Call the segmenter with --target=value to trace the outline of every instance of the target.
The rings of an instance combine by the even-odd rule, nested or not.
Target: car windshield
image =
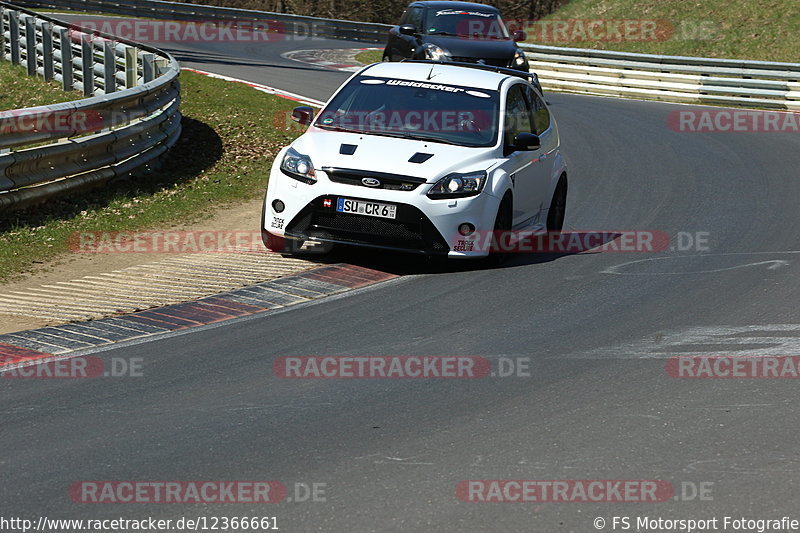
[[[346,85],[323,110],[315,122],[316,126],[325,129],[408,138],[473,147],[494,145],[497,134],[499,96],[497,91],[439,84],[434,81],[426,82],[359,76]]]
[[[426,22],[426,33],[430,35],[450,35],[480,39],[510,39],[509,34],[499,14],[491,12],[470,11],[451,9],[429,10]]]

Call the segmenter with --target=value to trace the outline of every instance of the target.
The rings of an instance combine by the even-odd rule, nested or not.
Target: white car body
[[[331,100],[350,83],[368,76],[380,91],[381,79],[410,81],[425,90],[426,84],[463,88],[476,94],[498,90],[499,105],[496,141],[492,146],[459,146],[430,141],[331,130],[319,126],[319,116],[303,135],[279,152],[272,167],[262,216],[262,231],[266,245],[273,249],[285,238],[306,239],[458,257],[483,257],[489,252],[485,249],[466,250],[458,228],[465,223],[472,224],[477,232],[492,232],[501,201],[507,193],[513,196],[513,227],[507,229],[543,232],[556,185],[567,169],[561,153],[557,125],[549,112],[549,127],[538,135],[541,145],[538,149],[504,154],[505,109],[509,90],[516,84],[531,86],[524,78],[506,73],[452,65],[409,63],[376,63],[362,69],[341,86]],[[480,193],[467,197],[433,199],[426,194],[441,179],[451,173],[468,173],[485,170],[486,176]],[[397,206],[395,220],[338,211],[340,197]],[[309,157],[316,175],[316,183],[307,183],[291,177],[280,168],[289,149]],[[356,180],[363,176],[400,183],[405,177],[416,185],[413,190],[393,190],[366,186]],[[417,152],[433,155],[421,164],[408,161]],[[328,169],[339,169],[348,180],[331,181],[338,173]],[[342,145],[356,146],[355,152],[348,156]],[[410,238],[402,246],[397,243],[413,234],[419,234],[421,239]],[[274,207],[277,200],[285,207],[278,213]]]

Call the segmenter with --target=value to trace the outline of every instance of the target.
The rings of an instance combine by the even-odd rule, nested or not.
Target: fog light
[[[461,235],[466,236],[470,235],[471,234],[475,231],[475,227],[473,224],[469,223],[463,223],[459,226],[458,230]]]
[[[283,212],[285,208],[285,204],[280,200],[277,199],[272,202],[272,206],[275,212],[279,213]]]

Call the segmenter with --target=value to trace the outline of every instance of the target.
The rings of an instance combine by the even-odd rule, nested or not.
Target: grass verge
[[[299,134],[285,118],[296,103],[279,97],[260,93],[247,86],[215,79],[184,71],[181,75],[183,134],[171,150],[160,170],[149,175],[110,183],[98,189],[66,196],[26,210],[0,214],[0,281],[10,280],[67,251],[70,234],[83,231],[125,231],[153,228],[165,229],[178,223],[189,223],[204,219],[212,209],[263,194],[274,155]]]
[[[382,61],[383,49],[379,50],[369,50],[358,53],[355,57],[355,60],[365,65],[366,65]]]
[[[59,83],[53,82],[46,82],[41,78],[29,77],[25,67],[2,60],[0,64],[0,88],[0,110],[10,110],[65,102],[82,98],[82,93],[75,91],[63,91]]]
[[[572,0],[528,29],[529,43],[581,48],[591,48],[655,54],[793,62],[800,62],[800,11],[796,0],[707,0],[692,2],[681,0]],[[587,32],[589,21],[626,21],[651,21],[656,23],[655,32],[646,32],[647,38],[640,32],[619,32],[620,39],[600,27],[600,36],[606,35],[613,38],[590,39]],[[562,21],[560,34],[554,31],[557,21]]]

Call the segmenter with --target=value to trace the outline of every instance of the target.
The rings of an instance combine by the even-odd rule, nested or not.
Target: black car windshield
[[[359,76],[347,84],[322,111],[315,122],[315,126],[324,129],[416,139],[472,147],[491,146],[495,143],[497,132],[499,96],[497,91],[439,84],[434,81],[426,82]]]
[[[510,39],[509,34],[500,16],[496,13],[490,12],[472,11],[453,9],[433,9],[428,11],[426,19],[426,33],[432,35],[450,35],[480,39]]]

